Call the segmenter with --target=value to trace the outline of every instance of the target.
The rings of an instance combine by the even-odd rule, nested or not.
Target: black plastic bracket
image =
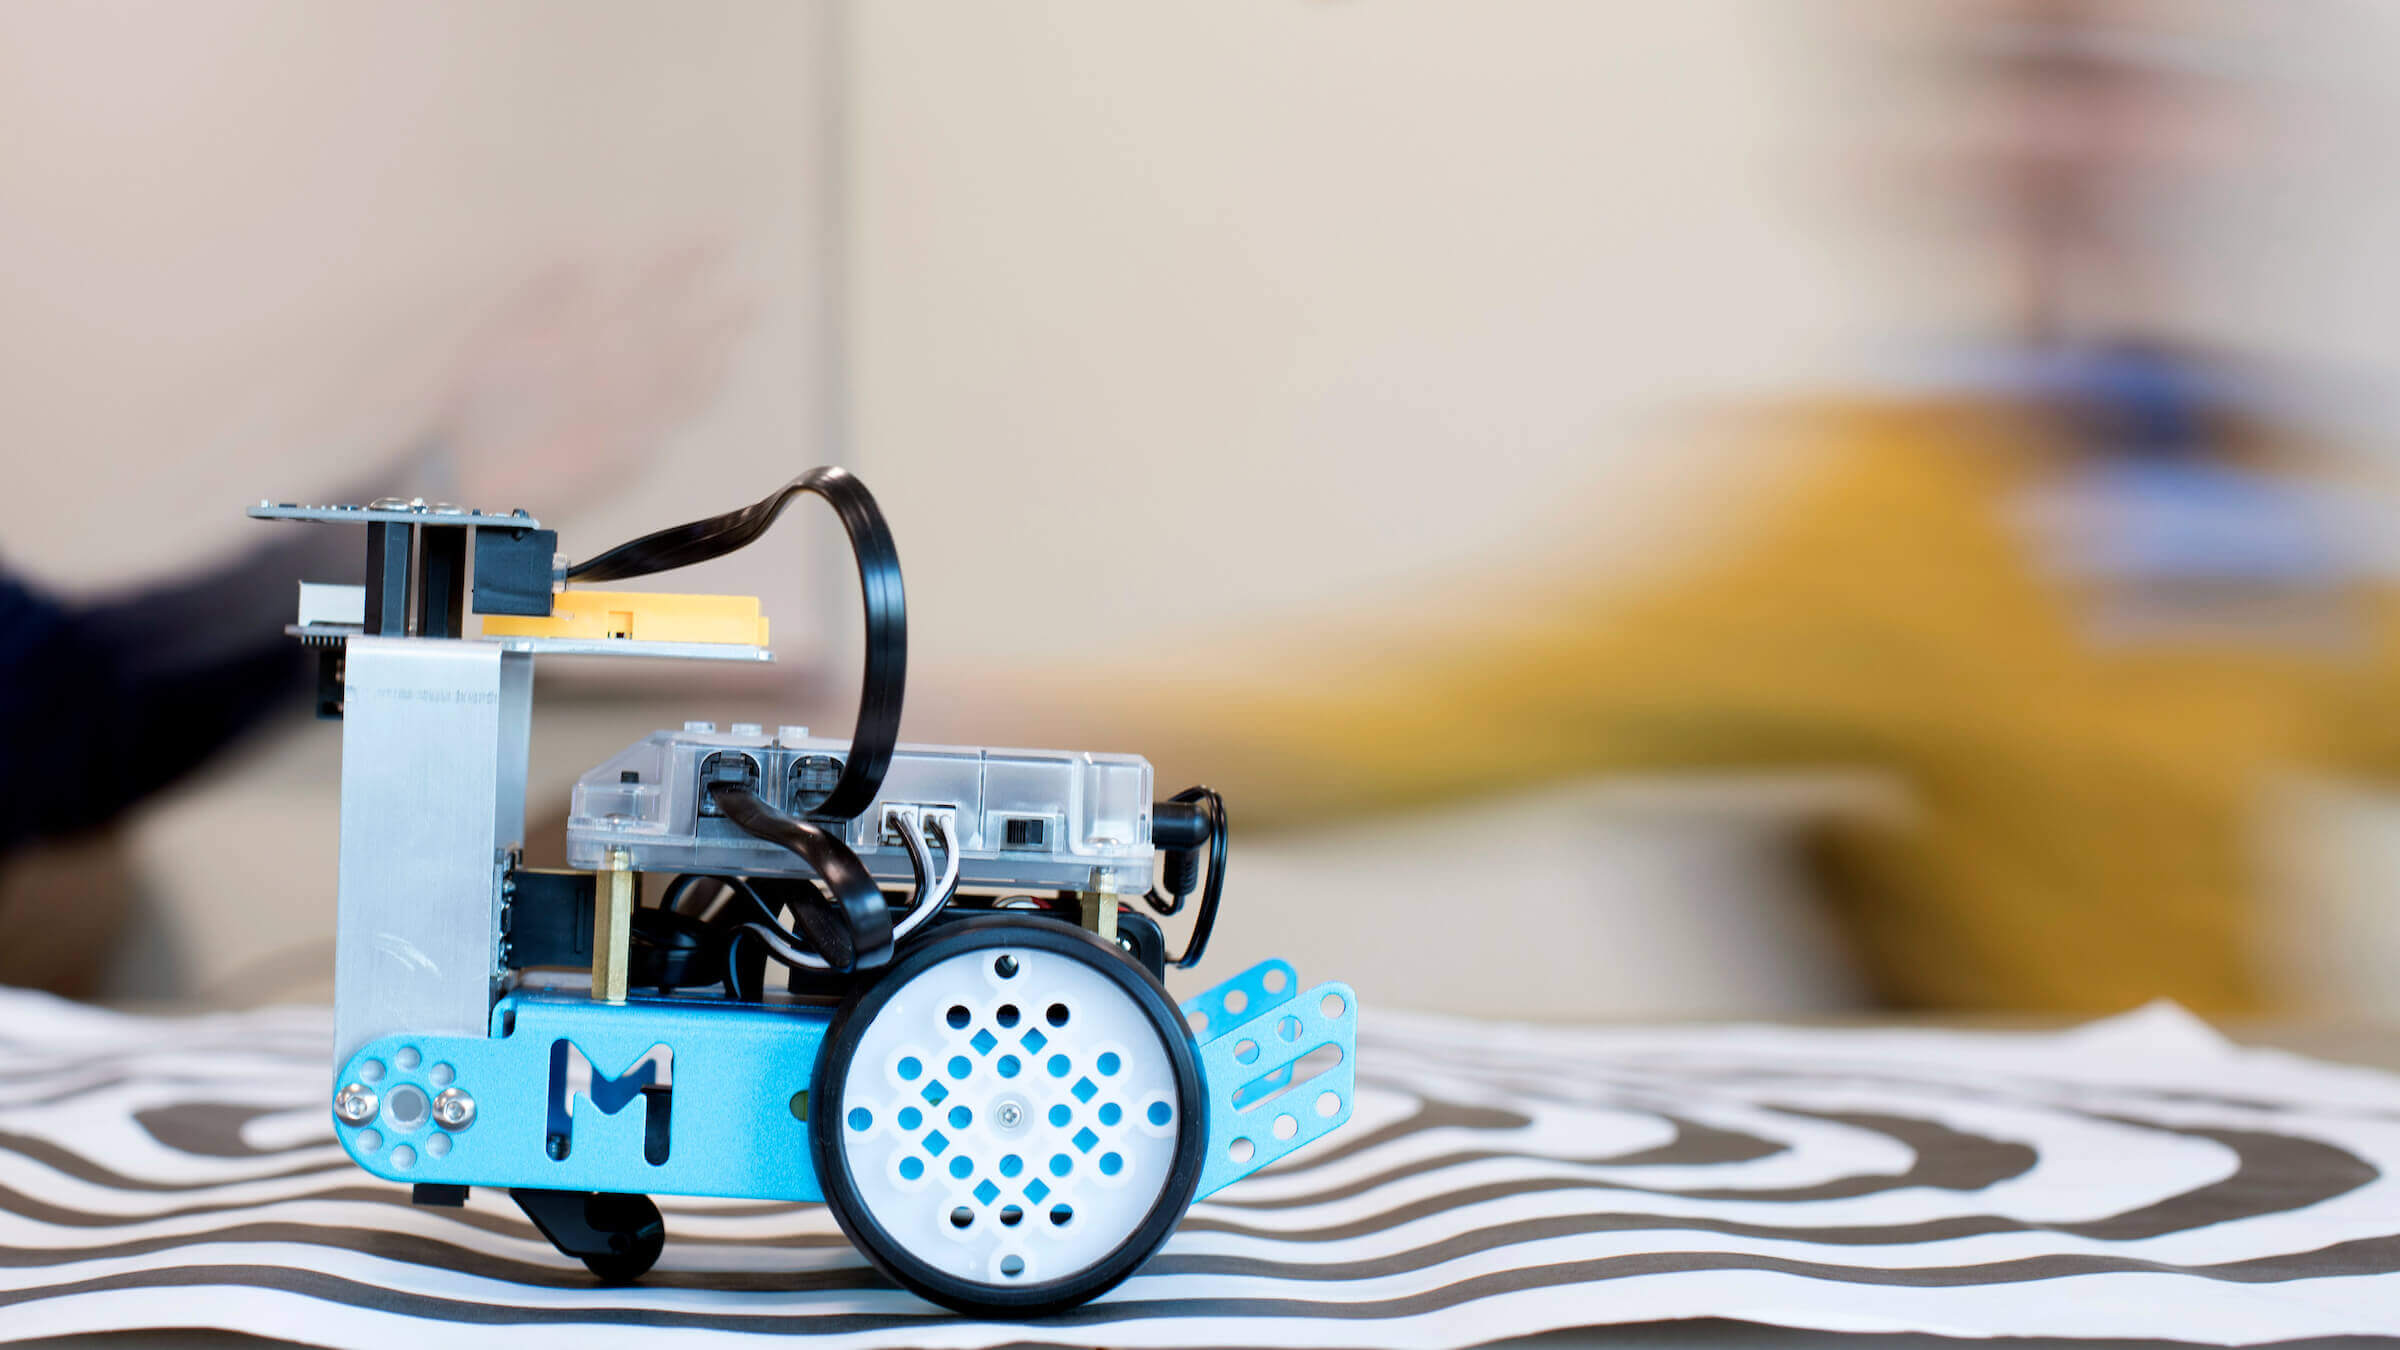
[[[364,632],[376,636],[402,636],[407,630],[410,571],[413,527],[405,523],[377,521],[367,524],[368,549],[365,588]]]
[[[504,882],[510,895],[504,913],[504,968],[563,967],[589,967],[593,958],[596,878],[593,873],[519,868],[508,873]]]
[[[340,720],[343,715],[344,690],[343,677],[344,648],[338,643],[317,649],[314,713],[319,720]]]
[[[418,633],[424,637],[455,638],[463,635],[468,527],[461,525],[437,525],[429,523],[420,527],[417,589]]]
[[[606,1283],[627,1283],[647,1272],[663,1249],[665,1234],[663,1219],[653,1201],[641,1195],[511,1187],[509,1194],[537,1228],[562,1253],[577,1258]]]
[[[469,1194],[469,1186],[444,1183],[415,1183],[412,1188],[411,1202],[421,1206],[460,1207],[465,1204]]]
[[[1150,917],[1128,907],[1120,906],[1118,918],[1118,944],[1135,962],[1154,976],[1163,980],[1167,962],[1166,940],[1161,926]]]
[[[474,613],[492,615],[549,616],[553,611],[552,571],[557,550],[556,530],[506,529],[487,525],[476,529],[473,604]]]

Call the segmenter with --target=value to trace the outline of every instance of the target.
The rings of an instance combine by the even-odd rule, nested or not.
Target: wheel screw
[[[355,1126],[364,1125],[376,1116],[379,1105],[378,1093],[365,1085],[353,1082],[344,1086],[338,1091],[334,1100],[334,1113],[343,1123]]]
[[[1014,1129],[1022,1123],[1023,1115],[1023,1108],[1015,1102],[1007,1102],[999,1105],[996,1110],[996,1119],[1003,1128]]]
[[[446,1129],[459,1130],[472,1124],[476,1114],[476,1106],[471,1096],[458,1088],[452,1086],[438,1094],[433,1101],[432,1113],[436,1121]]]

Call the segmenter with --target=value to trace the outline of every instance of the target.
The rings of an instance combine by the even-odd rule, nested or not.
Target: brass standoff
[[[611,1003],[625,1003],[629,992],[629,962],[632,918],[637,901],[636,877],[628,850],[613,847],[607,853],[607,867],[597,876],[592,976],[593,997]]]
[[[1113,945],[1118,941],[1119,896],[1113,893],[1084,891],[1077,893],[1081,906],[1082,926]]]

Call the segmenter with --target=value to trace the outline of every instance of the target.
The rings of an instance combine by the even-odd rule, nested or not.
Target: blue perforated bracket
[[[1197,1196],[1202,1198],[1272,1163],[1337,1128],[1350,1118],[1354,1107],[1356,996],[1347,984],[1326,983],[1296,994],[1297,974],[1289,963],[1270,959],[1181,1005],[1199,1043],[1200,1066],[1209,1106],[1209,1136]]]
[[[494,1008],[491,1036],[394,1035],[371,1042],[351,1057],[337,1083],[365,1087],[371,1119],[334,1121],[341,1144],[365,1170],[392,1181],[816,1201],[822,1194],[810,1158],[804,1103],[829,1016],[823,1008],[726,1004],[716,999],[642,999],[612,1005],[582,996],[519,991]],[[472,1103],[472,1116],[454,1129],[436,1114],[450,1088]]]
[[[1289,962],[1270,958],[1184,1002],[1180,1008],[1200,1045],[1214,1040],[1265,1008],[1288,1000],[1299,987],[1295,969]]]

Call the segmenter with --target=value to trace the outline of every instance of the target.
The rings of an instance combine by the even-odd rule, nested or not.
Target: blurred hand
[[[668,432],[714,397],[735,342],[748,327],[751,311],[725,288],[722,253],[715,248],[687,248],[620,270],[561,265],[535,277],[500,305],[466,343],[451,377],[431,438],[455,469],[458,502],[497,511],[539,502],[544,516],[569,513],[639,473]]]

